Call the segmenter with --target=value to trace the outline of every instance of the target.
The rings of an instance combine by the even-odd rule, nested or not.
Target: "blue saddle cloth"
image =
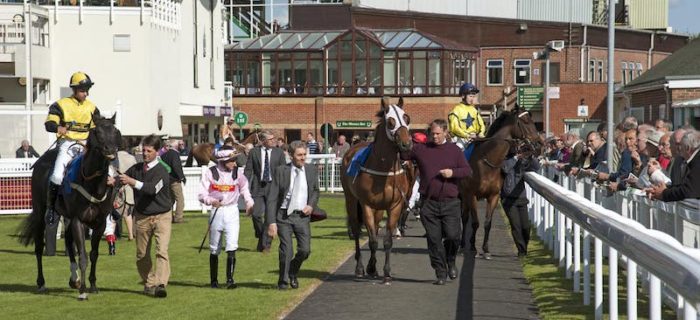
[[[72,188],[70,183],[77,181],[80,170],[80,167],[83,159],[83,155],[81,154],[69,162],[66,168],[66,172],[63,181],[61,190],[64,195],[68,195],[72,192]]]
[[[372,144],[368,145],[368,146],[364,147],[357,151],[353,157],[347,170],[346,169],[346,174],[350,176],[355,177],[359,174],[361,168],[366,162],[368,158],[372,148]]]
[[[473,143],[469,143],[463,153],[468,163],[474,150],[475,144]]]

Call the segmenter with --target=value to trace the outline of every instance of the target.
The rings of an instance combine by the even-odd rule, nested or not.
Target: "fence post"
[[[633,260],[628,257],[627,260],[627,316],[628,320],[633,320],[637,319],[637,264]]]
[[[595,260],[595,319],[599,320],[603,318],[603,274],[602,247],[602,242],[600,239],[596,238],[594,242]]]
[[[661,296],[660,281],[657,277],[650,273],[649,274],[650,278],[649,283],[649,320],[657,320],[661,319]]]
[[[566,239],[565,256],[566,278],[571,280],[573,270],[572,263],[573,253],[572,254],[573,247],[572,249],[573,244],[572,242],[573,238],[572,229],[572,220],[568,216],[565,220],[565,235]]]
[[[618,255],[617,250],[612,247],[613,246],[608,246],[609,252],[608,256],[609,272],[609,320],[618,320]]]
[[[573,255],[574,259],[573,266],[573,280],[574,280],[573,284],[574,292],[580,292],[580,282],[581,254],[580,241],[581,236],[580,227],[578,224],[574,224],[573,229]]]
[[[583,305],[590,305],[590,242],[591,236],[588,231],[584,230],[583,235],[583,241],[584,239],[583,248],[583,301]]]

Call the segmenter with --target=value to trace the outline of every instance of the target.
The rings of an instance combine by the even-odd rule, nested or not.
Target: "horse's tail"
[[[185,162],[185,167],[192,167],[193,163],[193,148],[191,148],[188,153],[188,155]]]
[[[43,237],[44,230],[45,228],[44,215],[37,210],[33,210],[31,214],[25,218],[19,228],[18,238],[19,242],[25,246],[27,246],[35,242],[38,237]]]

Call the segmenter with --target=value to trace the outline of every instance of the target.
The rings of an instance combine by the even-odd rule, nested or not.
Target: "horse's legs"
[[[476,208],[476,198],[470,195],[465,198],[465,202],[461,205],[463,205],[463,212],[462,219],[463,235],[461,244],[466,252],[467,246],[467,241],[469,241],[469,250],[476,255],[477,254],[476,245],[476,233],[478,229],[479,225],[479,221],[478,212]],[[468,224],[471,223],[471,226]]]
[[[359,278],[365,276],[365,270],[362,261],[361,250],[360,246],[361,226],[361,217],[362,213],[359,202],[353,198],[346,198],[346,210],[348,214],[348,218],[347,222],[350,228],[351,234],[355,241],[355,259],[356,261],[355,276]]]
[[[37,281],[36,279],[37,287],[37,293],[46,293],[49,291],[45,286],[45,280],[43,272],[43,265],[42,258],[43,260],[44,240],[44,228],[42,228],[34,234],[35,248],[35,255],[37,263]]]
[[[494,195],[489,197],[487,203],[487,209],[485,218],[484,229],[484,239],[482,248],[484,253],[484,258],[488,260],[492,258],[491,257],[489,251],[488,244],[489,236],[492,224],[492,220],[494,212],[498,203],[499,197],[498,195]]]
[[[391,274],[391,256],[393,245],[393,233],[399,220],[401,215],[405,211],[402,205],[397,205],[390,210],[392,211],[388,211],[388,219],[386,227],[386,231],[384,235],[384,241],[383,243],[385,252],[384,277],[383,284],[391,284],[392,279]]]
[[[363,206],[363,209],[365,226],[368,232],[369,238],[370,258],[367,267],[367,274],[372,277],[377,277],[378,273],[376,267],[376,253],[378,246],[378,229],[377,227],[378,223],[375,216],[377,211],[367,206]]]
[[[101,241],[101,236],[104,232],[105,226],[93,231],[93,235],[91,238],[90,264],[90,274],[89,278],[90,284],[90,293],[100,293],[96,285],[96,266],[99,254],[99,245]]]
[[[72,220],[64,218],[64,223],[68,226],[64,237],[65,241],[66,253],[68,255],[70,262],[70,269],[71,275],[69,279],[69,287],[74,289],[78,289],[81,285],[81,278],[79,278],[77,273],[78,267],[75,257],[75,248],[73,232],[72,227]]]
[[[73,241],[76,247],[79,258],[80,275],[80,279],[86,279],[87,257],[85,247],[85,232],[83,224],[79,220],[75,219],[71,222],[71,230],[73,233]],[[81,281],[79,289],[79,293],[78,300],[87,300],[86,285],[85,281]]]

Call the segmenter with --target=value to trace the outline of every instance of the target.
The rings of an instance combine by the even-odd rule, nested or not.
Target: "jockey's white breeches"
[[[221,207],[220,206],[214,217],[215,208],[211,209],[209,218],[211,222],[209,230],[210,236],[210,248],[211,254],[218,255],[222,246],[222,232],[225,236],[225,251],[232,251],[237,250],[238,244],[240,224],[239,217],[239,211],[237,203]]]
[[[58,150],[58,154],[50,180],[53,184],[60,185],[64,177],[66,166],[70,160],[71,160],[81,153],[82,153],[84,149],[83,145],[85,142],[85,140],[77,141],[68,140],[64,140],[59,142]]]
[[[419,190],[420,182],[420,177],[417,177],[412,188],[412,191],[411,196],[408,201],[408,208],[411,209],[415,208],[415,206],[417,202],[420,198]]]

